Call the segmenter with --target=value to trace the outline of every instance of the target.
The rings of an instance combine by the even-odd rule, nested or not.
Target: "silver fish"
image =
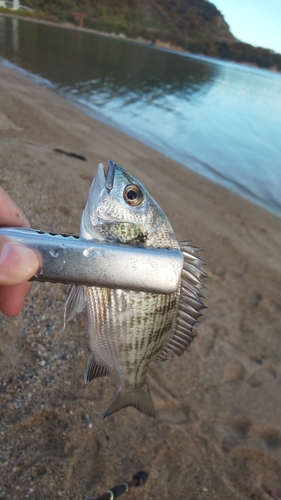
[[[127,406],[132,406],[149,417],[155,417],[155,411],[146,379],[149,364],[154,360],[164,361],[175,355],[181,356],[194,338],[193,328],[201,314],[204,304],[201,289],[204,285],[200,279],[206,275],[200,270],[204,262],[195,255],[197,248],[192,247],[186,242],[179,242],[166,215],[141,183],[127,172],[110,160],[106,175],[103,164],[99,165],[97,174],[91,186],[87,203],[83,212],[80,229],[80,236],[90,240],[96,239],[103,241],[148,247],[180,249],[184,257],[184,265],[178,291],[168,295],[105,288],[78,286],[71,285],[67,296],[65,308],[65,324],[86,306],[87,310],[89,341],[90,345],[84,373],[85,383],[97,377],[109,376],[113,368],[117,371],[120,381],[119,390],[104,415],[105,417]]]

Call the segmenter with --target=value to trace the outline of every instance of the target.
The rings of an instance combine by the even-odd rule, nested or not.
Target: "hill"
[[[268,49],[258,48],[239,41],[232,35],[227,24],[219,10],[210,2],[206,0],[62,0],[58,1],[48,0],[25,0],[25,4],[33,8],[44,12],[49,15],[56,16],[57,20],[75,22],[74,12],[84,12],[86,16],[84,23],[86,27],[108,32],[112,32],[134,38],[140,37],[153,43],[170,44],[191,52],[203,54],[224,59],[253,64],[261,67],[281,70],[281,56]]]

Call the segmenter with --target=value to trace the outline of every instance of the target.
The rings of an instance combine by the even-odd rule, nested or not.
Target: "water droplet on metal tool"
[[[95,247],[92,247],[88,248],[83,251],[83,255],[88,258],[93,257],[97,252]]]
[[[59,253],[58,250],[53,249],[51,250],[50,251],[50,255],[53,257],[58,257]]]

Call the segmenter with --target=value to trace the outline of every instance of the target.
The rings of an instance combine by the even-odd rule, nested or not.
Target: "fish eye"
[[[132,206],[137,206],[141,204],[144,199],[144,196],[142,191],[138,186],[134,184],[131,184],[125,187],[124,191],[123,196],[126,203]]]

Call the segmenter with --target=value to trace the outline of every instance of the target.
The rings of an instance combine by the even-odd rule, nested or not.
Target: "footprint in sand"
[[[269,367],[258,368],[252,375],[251,374],[247,381],[252,387],[258,387],[265,383],[272,381],[276,377],[276,373],[274,369],[275,368]]]

